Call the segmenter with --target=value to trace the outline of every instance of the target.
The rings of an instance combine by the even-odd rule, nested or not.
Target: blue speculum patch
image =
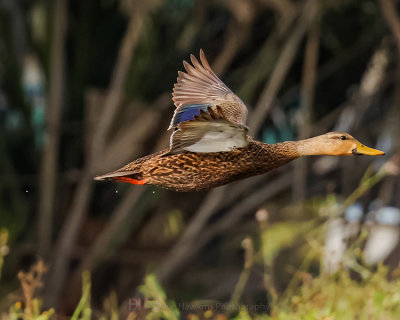
[[[178,123],[186,121],[193,120],[195,116],[199,116],[200,114],[200,110],[207,111],[207,108],[211,106],[212,105],[197,104],[199,105],[190,105],[181,107],[179,112],[176,115],[172,126],[176,126]]]

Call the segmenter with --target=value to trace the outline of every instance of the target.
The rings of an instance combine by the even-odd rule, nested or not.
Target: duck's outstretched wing
[[[246,126],[247,108],[240,98],[233,93],[215,74],[207,61],[203,51],[200,49],[200,63],[193,54],[190,57],[193,66],[184,61],[184,65],[186,72],[178,72],[177,82],[174,86],[173,93],[173,99],[176,109],[168,129],[175,128],[182,122],[193,120],[195,116],[200,116],[200,111],[206,112],[210,106],[215,112],[217,104],[221,108],[224,118],[233,124]]]
[[[170,149],[169,153],[178,153],[185,150],[187,151],[200,153],[223,152],[231,151],[236,148],[242,148],[248,145],[247,135],[248,129],[246,126],[228,121],[222,113],[222,108],[216,105],[216,112],[210,106],[206,111],[200,110],[200,115],[195,115],[193,120],[185,121],[178,124],[170,139]]]

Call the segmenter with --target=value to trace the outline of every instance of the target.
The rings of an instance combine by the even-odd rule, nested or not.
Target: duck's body
[[[108,177],[118,181],[124,181],[136,184],[150,184],[178,191],[188,191],[208,189],[219,186],[244,178],[265,173],[286,163],[293,160],[299,156],[296,150],[294,142],[287,142],[276,144],[267,144],[250,139],[247,147],[238,149],[228,152],[200,153],[195,153],[186,151],[176,154],[170,154],[168,149],[159,152],[139,159],[114,172],[115,177]]]
[[[178,191],[203,190],[223,185],[244,178],[264,173],[281,166],[301,156],[316,155],[354,155],[358,154],[377,155],[382,155],[383,152],[366,147],[346,133],[333,132],[305,140],[284,142],[275,144],[266,144],[255,140],[246,134],[248,129],[246,125],[247,109],[243,102],[213,73],[202,51],[200,54],[201,64],[194,56],[190,56],[194,67],[184,62],[187,73],[179,72],[178,80],[174,87],[173,99],[177,108],[171,121],[170,128],[174,130],[171,135],[170,148],[136,160],[118,170],[108,174],[96,177],[97,181],[107,179],[127,182],[140,185],[145,184],[150,184]]]

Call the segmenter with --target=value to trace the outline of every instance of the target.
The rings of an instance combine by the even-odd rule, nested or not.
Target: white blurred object
[[[376,212],[376,221],[381,224],[387,225],[391,225],[396,226],[400,224],[400,209],[396,207],[383,207]]]
[[[372,265],[385,260],[397,245],[399,238],[399,232],[398,228],[394,227],[390,227],[385,225],[377,225],[372,228],[365,247],[364,250],[364,259],[366,263]]]
[[[345,219],[349,222],[357,222],[361,221],[364,211],[363,213],[363,208],[361,204],[360,203],[356,203],[348,207],[345,213]]]
[[[395,207],[384,207],[377,210],[375,214],[375,224],[371,228],[364,250],[364,259],[366,263],[372,265],[385,260],[391,253],[398,243],[400,238],[400,231],[399,227],[400,221],[400,209]]]
[[[356,203],[348,207],[344,215],[345,218],[339,218],[331,220],[328,224],[327,229],[327,234],[325,242],[325,249],[323,263],[323,270],[327,273],[333,273],[339,270],[349,243],[352,239],[356,237],[360,228],[360,222],[363,216],[364,212],[362,205],[360,203]]]
[[[22,81],[25,96],[27,101],[31,107],[31,121],[35,134],[35,142],[38,147],[41,147],[43,143],[43,134],[45,118],[45,78],[36,55],[32,54],[25,54],[24,59]]]
[[[333,273],[339,270],[349,243],[352,238],[356,237],[359,231],[360,226],[359,222],[347,222],[343,219],[340,218],[332,220],[328,223],[328,228],[325,243],[325,249],[323,261],[323,269],[325,273]]]
[[[328,229],[325,244],[325,249],[323,263],[323,268],[324,272],[329,273],[336,272],[339,268],[342,261],[343,256],[347,248],[347,244],[345,240],[345,233],[344,231],[345,227],[343,219],[333,219],[328,224]]]

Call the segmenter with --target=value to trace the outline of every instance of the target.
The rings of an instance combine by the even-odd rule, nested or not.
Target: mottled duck
[[[185,61],[183,62],[186,72],[179,71],[177,81],[173,89],[172,99],[176,108],[169,127],[172,131],[169,148],[165,150],[140,158],[111,173],[95,177],[96,180],[108,180],[121,181],[139,185],[150,184],[178,191],[202,190],[224,185],[236,180],[262,174],[302,156],[317,155],[383,155],[384,152],[367,147],[359,142],[347,133],[331,132],[305,140],[268,144],[255,140],[247,134],[249,129],[246,125],[247,111],[246,105],[214,74],[201,49],[200,54],[200,63],[192,54],[190,58],[193,66]]]

